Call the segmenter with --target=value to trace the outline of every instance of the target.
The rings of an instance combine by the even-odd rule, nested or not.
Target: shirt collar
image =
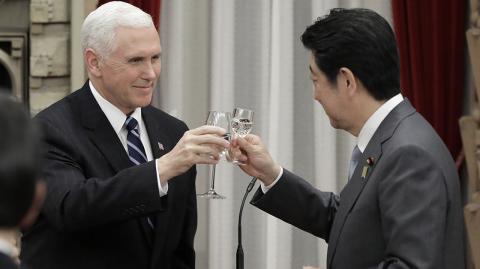
[[[110,102],[100,95],[100,93],[96,90],[91,81],[89,81],[89,85],[92,93],[95,99],[111,124],[116,133],[119,134],[123,127],[127,117],[122,111]],[[134,118],[141,124],[142,120],[141,108],[139,107],[134,110],[134,112],[130,116]]]
[[[380,125],[385,118],[399,103],[403,101],[403,97],[401,93],[399,93],[387,101],[382,105],[371,115],[363,126],[358,136],[357,145],[361,152],[363,153],[369,142]]]
[[[6,255],[11,257],[15,257],[18,253],[18,251],[16,247],[15,246],[18,234],[16,230],[14,229],[0,229],[0,253],[2,253]]]
[[[0,238],[0,253],[2,253],[8,256],[12,256],[14,253],[14,247],[7,241]]]

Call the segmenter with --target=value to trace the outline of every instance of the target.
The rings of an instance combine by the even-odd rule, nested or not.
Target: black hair
[[[336,79],[340,68],[345,67],[351,70],[355,77],[360,80],[370,94],[377,100],[387,100],[400,92],[400,82],[399,59],[395,36],[392,29],[386,20],[374,11],[366,9],[345,9],[337,8],[331,10],[329,14],[320,18],[312,25],[307,28],[300,38],[306,48],[312,51],[317,66],[326,76],[330,83],[336,85]]]
[[[0,227],[14,227],[18,225],[30,207],[34,198],[37,175],[39,168],[39,151],[35,149],[39,146],[39,142],[36,128],[32,124],[29,116],[22,105],[5,94],[0,94],[0,197]]]

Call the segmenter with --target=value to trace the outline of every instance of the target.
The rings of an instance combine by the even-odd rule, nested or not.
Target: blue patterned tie
[[[125,122],[126,131],[128,131],[127,136],[127,145],[129,158],[132,163],[136,165],[142,164],[147,162],[148,160],[146,156],[145,150],[141,141],[138,127],[138,123],[136,119],[132,117],[128,116]],[[154,217],[147,217],[147,221],[152,228],[154,227]]]
[[[140,139],[140,136],[138,128],[138,123],[136,119],[132,117],[128,116],[125,123],[126,128],[128,132],[127,137],[127,143],[128,153],[130,160],[133,164],[138,165],[147,162],[147,159],[144,147]]]

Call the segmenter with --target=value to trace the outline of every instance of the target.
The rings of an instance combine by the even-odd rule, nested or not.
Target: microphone
[[[253,188],[256,182],[257,178],[253,177],[247,188],[242,201],[239,213],[238,226],[238,245],[236,255],[236,269],[244,269],[244,254],[242,246],[242,239],[241,226],[242,214],[244,205],[246,198]]]

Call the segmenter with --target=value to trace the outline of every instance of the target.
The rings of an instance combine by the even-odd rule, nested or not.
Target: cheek
[[[161,62],[159,63],[158,64],[155,68],[155,72],[157,75],[158,76],[160,74],[161,70]]]
[[[127,71],[125,71],[119,79],[120,80],[119,83],[131,84],[138,80],[141,76],[141,73],[134,69],[130,69]]]

